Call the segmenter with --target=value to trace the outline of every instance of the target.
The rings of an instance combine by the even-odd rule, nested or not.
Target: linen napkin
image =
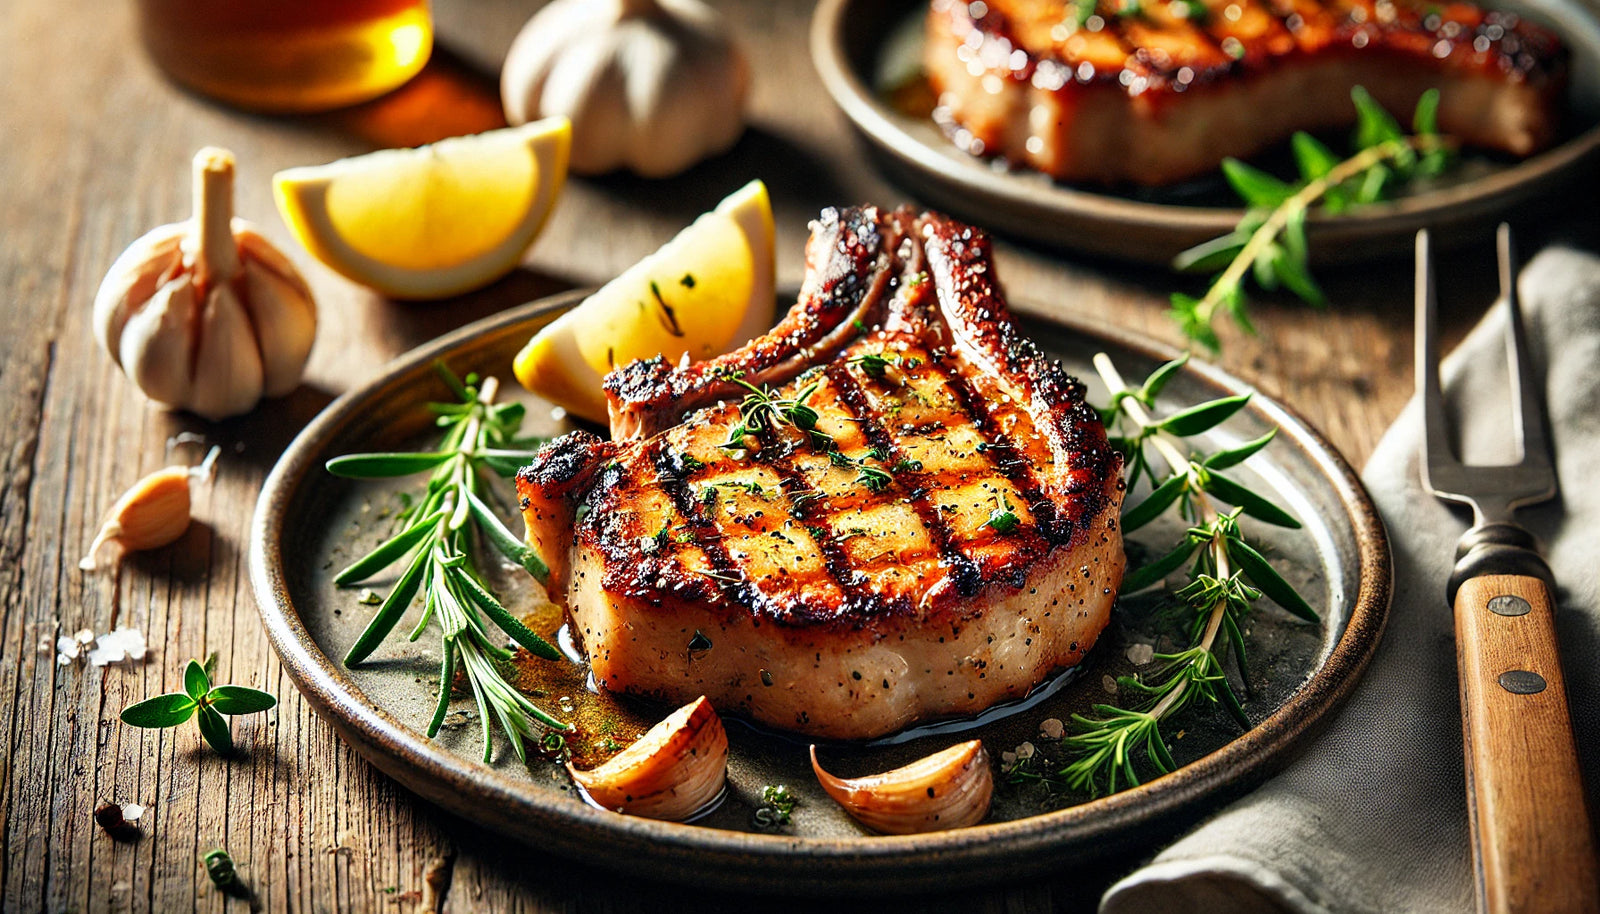
[[[1157,912],[1271,912],[1459,914],[1473,909],[1452,609],[1445,604],[1445,587],[1457,540],[1470,521],[1424,492],[1419,478],[1420,406],[1415,398],[1377,446],[1362,477],[1387,525],[1394,556],[1395,593],[1387,630],[1364,678],[1339,717],[1289,768],[1110,888],[1102,900],[1101,914]],[[1600,812],[1600,523],[1600,257],[1558,246],[1541,252],[1519,276],[1533,360],[1543,371],[1560,489],[1556,502],[1519,512],[1518,520],[1540,538],[1555,574],[1558,630],[1574,726],[1591,809]],[[1512,461],[1504,340],[1506,310],[1498,303],[1441,369],[1454,426],[1469,434],[1457,449],[1469,463]]]

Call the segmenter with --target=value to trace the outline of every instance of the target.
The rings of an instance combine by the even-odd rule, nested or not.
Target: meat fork
[[[1501,224],[1497,236],[1500,288],[1508,308],[1508,358],[1520,462],[1503,466],[1468,466],[1459,461],[1450,446],[1439,377],[1435,284],[1427,231],[1416,238],[1416,371],[1424,408],[1423,485],[1441,499],[1471,507],[1474,523],[1460,541],[1446,596],[1454,606],[1468,798],[1479,911],[1491,912],[1600,912],[1594,843],[1575,748],[1556,637],[1552,573],[1530,533],[1511,521],[1515,509],[1553,498],[1556,484],[1540,391],[1531,371],[1516,284],[1516,269],[1509,226]]]

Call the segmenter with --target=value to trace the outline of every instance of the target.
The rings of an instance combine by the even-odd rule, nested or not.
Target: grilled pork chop
[[[1487,11],[1465,2],[1436,4],[1407,0],[1099,0],[931,0],[923,64],[939,101],[934,114],[958,144],[975,154],[996,154],[1063,180],[1165,184],[1212,170],[1227,156],[1248,156],[1301,131],[1353,124],[1351,89],[1361,84],[1391,112],[1410,112],[1426,88],[1440,88],[1439,128],[1466,143],[1525,157],[1551,144],[1559,126],[1568,54],[1553,34],[1509,13]]]
[[[972,713],[1028,692],[1054,672],[1079,662],[1104,628],[1123,570],[1120,461],[1077,382],[1018,331],[1001,294],[985,235],[941,216],[863,208],[824,212],[807,244],[807,274],[798,303],[770,334],[713,361],[674,368],[657,359],[631,363],[606,378],[614,438],[608,442],[581,430],[549,443],[517,479],[529,539],[551,567],[550,594],[564,604],[599,684],[682,703],[704,693],[717,708],[805,734],[838,738],[874,737],[925,719]]]

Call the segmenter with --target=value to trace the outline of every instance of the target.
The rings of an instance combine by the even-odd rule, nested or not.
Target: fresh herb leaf
[[[1224,469],[1240,464],[1275,440],[1278,429],[1274,428],[1260,437],[1234,448],[1220,451],[1206,457],[1201,461],[1203,465],[1211,469]]]
[[[380,646],[418,595],[422,597],[422,613],[410,636],[415,641],[436,620],[442,633],[441,692],[427,735],[436,736],[445,717],[455,676],[461,672],[478,708],[483,734],[483,759],[493,759],[492,726],[497,723],[519,760],[526,760],[526,742],[552,730],[570,729],[511,686],[499,664],[513,655],[490,635],[490,622],[514,643],[543,659],[561,660],[561,652],[521,622],[488,590],[473,564],[469,531],[474,527],[495,550],[543,583],[549,571],[536,552],[510,532],[485,502],[486,478],[512,470],[533,455],[528,449],[540,440],[518,435],[526,410],[519,404],[495,404],[498,380],[471,375],[461,380],[440,363],[438,372],[461,402],[435,408],[442,437],[437,447],[422,454],[352,455],[330,461],[329,468],[396,469],[431,461],[432,472],[422,493],[402,514],[415,522],[338,575],[339,584],[355,584],[403,562],[403,571],[344,658],[347,666],[362,662]],[[652,289],[668,324],[676,319],[656,288]]]
[[[184,684],[185,692],[193,699],[198,702],[202,702],[212,687],[211,681],[202,664],[197,660],[191,659],[185,667],[184,676]]]
[[[277,705],[277,699],[269,693],[248,687],[233,685],[221,685],[210,690],[208,703],[222,714],[235,715],[257,713],[269,710]]]
[[[1329,213],[1343,212],[1349,205],[1373,203],[1385,198],[1396,186],[1416,178],[1438,175],[1450,166],[1452,143],[1437,134],[1438,91],[1430,89],[1421,97],[1413,117],[1414,135],[1406,136],[1396,120],[1360,86],[1351,91],[1357,114],[1356,151],[1343,160],[1309,134],[1297,133],[1291,143],[1301,178],[1293,185],[1233,159],[1222,163],[1224,176],[1249,209],[1233,231],[1182,252],[1173,260],[1176,269],[1200,272],[1219,271],[1203,298],[1173,294],[1171,315],[1187,338],[1215,352],[1221,345],[1215,329],[1218,313],[1229,315],[1242,330],[1253,333],[1247,314],[1246,277],[1254,277],[1257,286],[1270,291],[1281,287],[1312,304],[1322,304],[1324,295],[1310,273],[1306,225],[1311,207],[1319,205]]]
[[[857,365],[869,376],[878,379],[884,378],[887,374],[889,368],[900,365],[900,359],[896,356],[887,356],[881,353],[869,353],[849,359],[847,363]]]
[[[420,452],[416,453],[373,453],[346,455],[329,460],[326,464],[326,470],[334,475],[352,479],[385,478],[409,475],[433,469],[451,458],[453,454],[446,452]]]
[[[271,694],[251,688],[233,685],[212,686],[209,675],[200,661],[191,659],[184,669],[184,692],[167,693],[130,705],[121,712],[120,718],[124,723],[141,728],[162,729],[182,724],[191,718],[197,718],[201,735],[217,752],[228,753],[233,749],[233,743],[227,722],[221,715],[258,713],[274,707],[278,702]]]
[[[167,693],[130,705],[121,712],[120,719],[131,726],[150,729],[168,728],[183,723],[192,717],[199,706],[195,699],[184,693]]]
[[[225,754],[231,753],[234,747],[228,722],[214,707],[200,706],[198,714],[198,724],[201,735],[217,752]]]
[[[1161,420],[1157,427],[1162,431],[1180,438],[1196,436],[1212,429],[1239,411],[1251,398],[1251,394],[1240,394],[1209,401],[1178,411]]]
[[[1123,513],[1122,529],[1131,531],[1176,506],[1191,523],[1176,546],[1123,578],[1122,594],[1131,594],[1158,584],[1188,564],[1188,582],[1171,593],[1173,617],[1185,624],[1190,645],[1176,653],[1154,655],[1161,665],[1147,674],[1118,680],[1118,694],[1129,696],[1131,707],[1103,704],[1073,718],[1072,731],[1061,740],[1062,764],[1053,773],[1036,764],[1012,770],[1013,780],[1048,780],[1094,796],[1139,784],[1145,770],[1164,774],[1176,767],[1162,733],[1163,724],[1193,705],[1207,705],[1224,711],[1243,729],[1252,725],[1221,664],[1231,652],[1244,682],[1250,679],[1241,619],[1263,597],[1307,621],[1317,620],[1309,605],[1244,539],[1238,525],[1241,513],[1263,513],[1274,522],[1295,521],[1265,498],[1215,471],[1243,461],[1273,441],[1273,432],[1215,455],[1185,455],[1180,439],[1212,429],[1243,406],[1245,397],[1226,398],[1160,418],[1149,415],[1153,394],[1176,369],[1163,365],[1137,392],[1124,382],[1111,360],[1102,354],[1093,360],[1111,392],[1111,405],[1102,412],[1108,417],[1108,434],[1123,442],[1128,459],[1128,484],[1148,474],[1156,485],[1150,498]],[[1213,504],[1212,497],[1236,506],[1224,513]],[[1159,477],[1147,449],[1167,468]]]
[[[1166,512],[1185,492],[1189,481],[1186,475],[1173,475],[1159,486],[1143,501],[1123,514],[1121,523],[1124,534],[1129,533],[1144,526]]]

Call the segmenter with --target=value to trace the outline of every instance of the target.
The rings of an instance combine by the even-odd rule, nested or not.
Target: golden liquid
[[[139,0],[140,28],[144,42],[157,63],[175,82],[239,107],[271,112],[306,112],[333,109],[369,100],[402,85],[421,69],[430,55],[434,34],[427,0]]]

